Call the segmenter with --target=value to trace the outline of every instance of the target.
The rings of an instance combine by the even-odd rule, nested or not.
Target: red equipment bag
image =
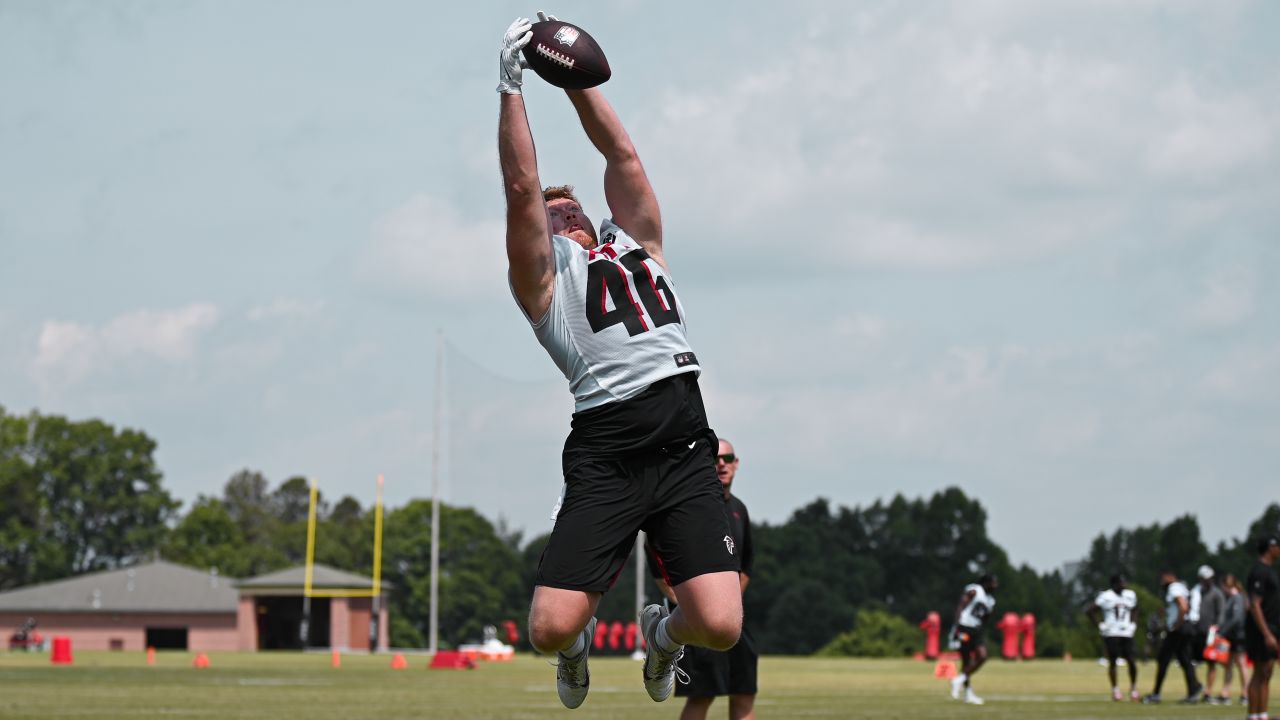
[[[1202,654],[1204,659],[1210,662],[1224,664],[1229,660],[1231,651],[1231,643],[1224,637],[1215,633],[1210,633]]]

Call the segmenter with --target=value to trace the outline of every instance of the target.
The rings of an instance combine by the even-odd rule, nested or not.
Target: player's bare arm
[[[606,161],[604,184],[606,200],[614,221],[642,246],[651,258],[667,269],[662,253],[662,232],[659,205],[636,150],[616,113],[598,87],[585,90],[570,90],[566,91],[590,140]]]
[[[976,595],[976,591],[970,590],[962,595],[955,612],[954,623],[958,624],[961,616],[964,610],[972,601]]]
[[[1086,615],[1092,624],[1097,625],[1100,621],[1100,609],[1096,602],[1093,602],[1085,610]]]
[[[1280,644],[1275,636],[1271,631],[1262,608],[1262,597],[1255,595],[1250,595],[1248,608],[1248,612],[1252,615],[1255,625],[1263,635],[1264,642],[1267,647],[1274,651],[1280,648]]]
[[[530,318],[536,322],[544,317],[550,305],[554,287],[554,264],[549,223],[538,174],[535,148],[521,92],[522,78],[520,51],[532,36],[528,19],[518,18],[506,31],[500,53],[500,110],[498,144],[506,205],[506,245],[512,286],[516,297]]]

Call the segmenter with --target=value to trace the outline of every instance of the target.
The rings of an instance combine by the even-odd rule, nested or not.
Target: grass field
[[[191,653],[160,653],[155,666],[146,666],[143,653],[76,653],[74,666],[51,667],[47,655],[0,654],[0,718],[7,720],[81,718],[133,720],[142,717],[298,720],[394,720],[416,718],[677,718],[682,701],[676,698],[656,705],[642,691],[639,663],[627,659],[593,658],[591,693],[582,707],[570,712],[559,705],[554,688],[554,670],[541,659],[525,655],[506,663],[482,663],[477,670],[427,670],[425,656],[409,656],[409,669],[391,670],[389,656],[344,656],[341,669],[331,668],[328,654],[270,653],[211,653],[209,669],[193,669]],[[949,699],[946,681],[933,678],[933,664],[913,661],[766,657],[761,660],[757,716],[763,720],[774,718],[981,718],[985,720],[1040,718],[1239,718],[1246,714],[1240,705],[1184,707],[1171,702],[1157,707],[1109,701],[1104,669],[1090,661],[992,662],[974,681],[975,690],[988,701],[984,707],[967,706]],[[1165,697],[1181,697],[1183,680],[1174,667],[1166,684]],[[1140,667],[1140,687],[1149,690],[1155,666]],[[710,717],[728,717],[724,700],[717,700]]]

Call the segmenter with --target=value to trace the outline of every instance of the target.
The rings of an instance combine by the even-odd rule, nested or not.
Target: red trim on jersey
[[[611,266],[615,267],[622,276],[625,289],[629,300],[635,310],[644,330],[647,331],[650,329],[645,319],[644,309],[637,303],[631,290],[630,283],[628,280],[629,273],[619,263],[613,262]]]
[[[600,248],[599,252],[609,258],[615,260],[617,259],[618,255],[615,249],[610,245],[605,245]]]
[[[665,564],[662,559],[652,547],[646,542],[646,549],[649,550],[649,555],[653,560],[663,579],[667,584],[668,586],[672,586],[671,579],[665,567]]]
[[[663,293],[658,290],[653,274],[646,261],[642,261],[641,264],[645,269],[650,284],[655,294],[658,298],[664,311],[670,311],[671,309],[668,304]]]
[[[607,309],[608,287],[606,282],[604,282],[602,277],[601,288],[601,315],[607,314]]]
[[[625,567],[625,561],[619,565],[616,571],[613,575],[609,581],[608,585],[608,589],[612,589],[616,583],[622,572]]]

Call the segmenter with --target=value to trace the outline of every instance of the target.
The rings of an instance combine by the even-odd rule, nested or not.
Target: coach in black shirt
[[[729,696],[729,720],[752,720],[754,716],[754,702],[757,691],[758,653],[745,623],[738,643],[728,651],[716,651],[698,647],[687,646],[679,667],[688,675],[688,683],[676,684],[675,695],[687,698],[679,720],[704,720],[716,696]],[[716,471],[722,487],[731,535],[724,538],[724,542],[740,560],[739,575],[741,589],[744,593],[750,579],[754,553],[749,517],[746,506],[730,492],[740,461],[731,443],[720,437],[716,460]],[[674,594],[658,569],[654,568],[655,580],[670,604],[675,602]]]
[[[1246,653],[1255,666],[1248,688],[1248,718],[1253,719],[1267,717],[1270,678],[1278,652],[1277,637],[1280,633],[1280,580],[1276,576],[1275,561],[1280,555],[1280,541],[1272,535],[1258,540],[1256,547],[1258,560],[1254,565],[1247,579],[1248,605],[1245,623]]]

